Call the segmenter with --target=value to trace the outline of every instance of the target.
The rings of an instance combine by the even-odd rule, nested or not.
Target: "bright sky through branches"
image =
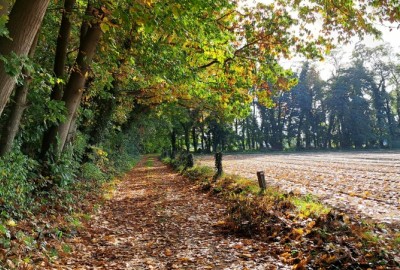
[[[349,44],[337,44],[337,51],[341,51],[346,56],[343,58],[350,60],[351,54],[357,44],[360,43],[364,44],[369,47],[374,47],[385,43],[389,43],[393,47],[393,51],[400,54],[400,25],[399,25],[384,23],[386,24],[381,24],[374,26],[381,31],[382,35],[380,39],[377,39],[370,35],[365,36],[362,41],[358,36],[354,36]],[[301,66],[301,62],[305,61],[304,57],[295,57],[289,60],[287,59],[282,60],[281,63],[285,68],[291,68],[296,72]],[[329,63],[329,60],[317,63],[317,65],[321,72],[322,78],[327,79],[332,72],[332,67]],[[255,6],[259,3],[270,4],[274,2],[273,0],[242,0],[241,2],[243,6]],[[316,23],[315,26],[315,33],[317,33],[320,28],[320,24]]]

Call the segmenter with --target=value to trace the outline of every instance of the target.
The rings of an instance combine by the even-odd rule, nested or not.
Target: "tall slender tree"
[[[24,80],[23,84],[16,87],[13,103],[10,114],[5,125],[2,131],[0,141],[0,156],[4,155],[10,151],[13,145],[14,140],[18,132],[23,114],[25,109],[27,105],[27,97],[29,89],[31,77],[31,72],[25,68],[23,71]],[[36,48],[38,42],[39,32],[38,32],[32,45],[32,47],[29,53],[29,57],[31,58],[34,56]]]
[[[9,37],[0,37],[0,54],[4,57],[11,57],[13,53],[18,57],[22,57],[27,56],[41,25],[44,16],[50,1],[51,0],[37,0],[33,1],[29,0],[17,0],[13,6],[9,16],[9,20],[7,26],[9,33]],[[4,60],[0,62],[0,117],[16,84],[15,76],[19,74],[8,74],[5,61]]]

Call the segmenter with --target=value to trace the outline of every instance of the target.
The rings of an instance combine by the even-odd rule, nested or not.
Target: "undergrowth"
[[[17,149],[0,159],[0,269],[32,269],[32,265],[38,268],[37,262],[49,262],[64,253],[68,253],[69,247],[63,244],[63,238],[74,236],[83,225],[98,208],[101,201],[111,197],[117,178],[134,166],[138,160],[137,153],[128,150],[129,143],[123,140],[117,142],[120,146],[116,152],[114,145],[101,145],[94,147],[88,147],[83,137],[79,137],[74,145],[55,161],[50,159],[45,166]]]
[[[279,247],[274,255],[285,263],[293,265],[294,269],[395,269],[400,266],[399,261],[399,239],[398,228],[389,228],[385,225],[365,221],[355,216],[348,215],[332,209],[321,203],[313,195],[305,195],[287,194],[276,188],[270,187],[262,192],[256,182],[239,176],[224,175],[214,182],[215,170],[209,167],[196,167],[184,169],[180,161],[168,159],[162,160],[191,180],[203,190],[211,193],[222,198],[228,206],[228,212],[227,219],[219,225],[222,231],[237,233],[251,237],[256,236],[261,238],[268,242],[277,243]]]

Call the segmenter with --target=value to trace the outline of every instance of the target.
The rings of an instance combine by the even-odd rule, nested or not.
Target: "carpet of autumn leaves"
[[[145,157],[135,168],[112,188],[99,208],[99,197],[87,198],[89,202],[82,211],[93,215],[81,214],[66,222],[64,217],[56,212],[51,216],[55,223],[69,225],[64,230],[47,232],[44,225],[43,232],[35,236],[38,240],[32,250],[21,250],[22,246],[29,249],[29,245],[21,243],[30,240],[21,236],[13,237],[20,242],[20,249],[11,254],[14,259],[19,256],[21,262],[28,252],[30,260],[16,265],[9,259],[6,268],[31,269],[300,269],[395,269],[399,267],[398,248],[393,241],[385,242],[385,238],[397,228],[380,227],[375,224],[363,224],[353,217],[332,211],[315,216],[311,214],[301,217],[292,196],[267,190],[264,194],[252,192],[253,188],[248,181],[225,176],[216,182],[212,180],[212,170],[199,168],[188,169],[181,175],[152,157]],[[16,228],[25,227],[21,221]],[[60,236],[65,230],[65,236]]]
[[[184,175],[195,181],[205,189],[215,193],[226,201],[228,217],[225,224],[226,230],[258,239],[275,246],[274,250],[270,253],[278,258],[284,263],[291,265],[295,269],[400,269],[399,234],[399,227],[397,223],[386,224],[363,218],[348,212],[335,210],[324,205],[315,197],[309,194],[303,196],[292,193],[285,193],[276,188],[271,187],[261,193],[253,180],[243,178],[239,176],[225,175],[213,182],[213,172],[205,167],[195,167],[183,171]]]
[[[147,162],[143,160],[135,169],[131,171],[119,185],[111,199],[107,201],[101,209],[78,235],[68,240],[68,245],[72,248],[71,252],[48,265],[43,265],[41,269],[291,269],[270,254],[275,247],[261,240],[246,237],[239,237],[225,232],[220,225],[225,224],[226,207],[222,200],[205,193],[199,192],[199,188],[158,161]]]

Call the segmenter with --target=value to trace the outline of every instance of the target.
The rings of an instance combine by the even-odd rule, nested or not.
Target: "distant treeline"
[[[187,110],[189,120],[181,122],[175,125],[171,134],[171,143],[173,151],[182,150],[189,150],[198,152],[258,150],[313,149],[391,148],[400,147],[400,66],[399,57],[391,55],[391,47],[383,46],[373,48],[358,46],[354,52],[350,63],[343,65],[338,64],[339,58],[334,59],[336,66],[331,78],[326,81],[322,80],[319,73],[311,63],[305,62],[298,77],[298,84],[290,91],[277,91],[273,97],[274,105],[266,107],[255,100],[250,109],[251,113],[245,118],[231,120],[219,119],[216,115],[210,114],[205,117],[201,112]]]

